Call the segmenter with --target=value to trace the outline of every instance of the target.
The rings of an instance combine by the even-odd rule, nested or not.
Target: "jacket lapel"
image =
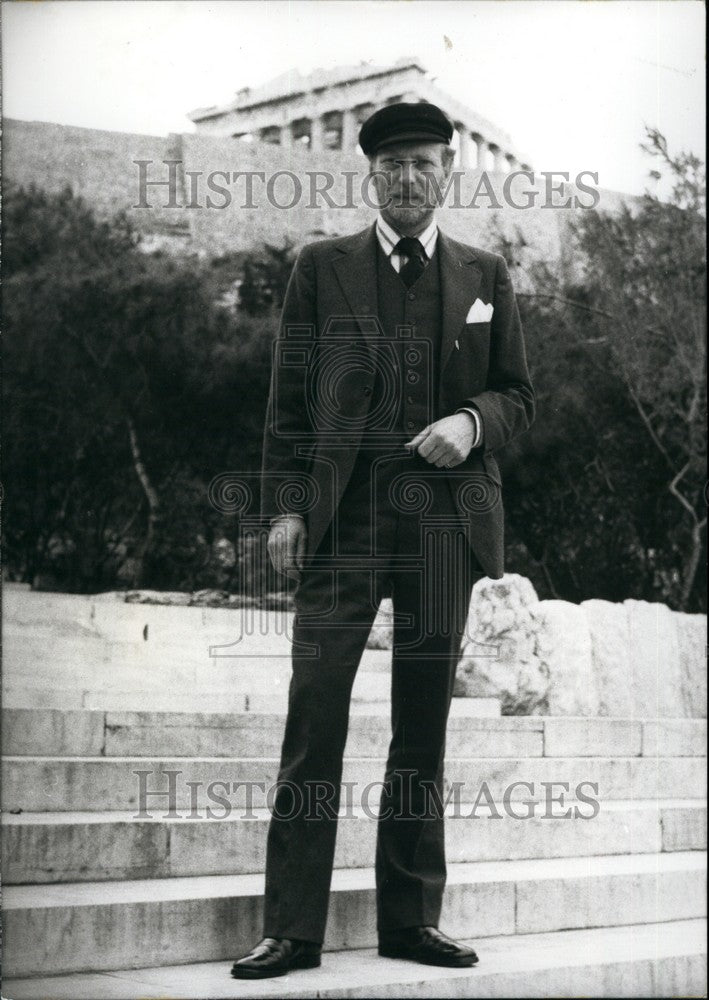
[[[483,273],[475,262],[475,255],[473,251],[447,236],[439,230],[438,247],[441,255],[442,311],[442,337],[440,357],[439,381],[442,381],[444,371],[456,341],[464,325],[468,310],[477,297]]]
[[[333,266],[339,283],[350,310],[351,316],[355,318],[362,333],[370,346],[370,341],[378,336],[378,329],[373,326],[371,318],[377,316],[378,306],[376,256],[376,237],[375,226],[373,225],[338,244],[338,257],[333,260]]]
[[[477,264],[474,251],[452,239],[439,229],[438,242],[442,288],[442,336],[439,375],[440,382],[456,341],[464,324],[468,310],[477,297],[483,273]],[[376,256],[376,227],[372,226],[342,241],[337,247],[338,256],[333,260],[333,267],[347,304],[369,346],[377,334],[368,319],[378,314]]]

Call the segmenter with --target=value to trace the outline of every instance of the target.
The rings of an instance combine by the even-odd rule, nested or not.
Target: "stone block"
[[[707,719],[707,615],[675,613],[679,648],[681,695],[683,710],[682,714]]]
[[[623,605],[595,599],[582,602],[581,607],[587,616],[591,641],[593,670],[598,694],[598,714],[607,716],[628,717],[632,715],[632,700],[628,677],[630,657],[630,637],[627,608]]]
[[[528,878],[517,881],[516,933],[532,933],[564,927],[574,928],[648,923],[657,919],[660,913],[667,920],[689,919],[706,916],[706,901],[702,874],[704,862],[700,855],[633,855],[629,860],[622,857],[601,857],[585,862],[568,860],[561,866],[559,878],[538,879]]]
[[[707,815],[706,806],[699,805],[671,808],[663,808],[661,813],[662,851],[683,851],[692,850],[705,852],[707,848]]]
[[[643,745],[642,752],[644,756],[696,756],[707,757],[707,723],[706,719],[690,718],[656,718],[642,721],[643,735]]]
[[[642,746],[642,723],[631,719],[583,718],[585,717],[567,718],[545,718],[544,725],[544,755],[555,757],[622,756],[637,756],[641,754]]]
[[[3,755],[41,755],[48,756],[101,755],[104,751],[104,712],[34,708],[28,709],[7,707],[2,709],[2,735]]]
[[[676,623],[676,615],[664,604],[633,600],[625,600],[624,605],[628,611],[629,656],[625,675],[629,689],[631,713],[636,717],[649,718],[682,716],[685,710],[681,695],[682,687],[678,637]]]
[[[554,600],[546,600],[533,605],[531,610],[537,626],[537,654],[550,683],[546,701],[549,715],[559,716],[597,715],[599,710],[599,694],[596,674],[593,667],[592,645],[588,619],[583,608],[569,602]]]

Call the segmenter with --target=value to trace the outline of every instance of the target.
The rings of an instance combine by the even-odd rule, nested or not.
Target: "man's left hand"
[[[440,468],[444,467],[451,468],[463,462],[470,453],[475,435],[475,426],[473,418],[468,413],[460,412],[443,418],[427,426],[410,441],[406,443],[405,447],[416,450],[428,462]]]

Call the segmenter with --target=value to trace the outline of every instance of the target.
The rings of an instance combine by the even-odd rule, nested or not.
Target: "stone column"
[[[311,152],[320,152],[323,148],[323,122],[320,116],[311,118],[310,129],[310,142],[309,147]]]
[[[471,138],[476,147],[476,165],[480,170],[485,169],[485,153],[487,148],[487,144],[484,138],[479,133],[472,133]]]
[[[280,132],[280,145],[284,148],[288,149],[292,147],[292,143],[293,139],[292,134],[291,123],[289,122],[281,127]]]
[[[348,108],[342,111],[341,142],[341,150],[349,152],[356,150],[358,142],[358,126],[354,112]]]
[[[493,170],[496,172],[505,172],[506,160],[503,151],[495,144],[491,143],[489,147],[493,155],[494,162],[493,165]]]
[[[473,143],[471,133],[463,126],[459,127],[460,143],[460,165],[461,169],[469,169],[472,165],[472,147]]]
[[[506,154],[506,160],[509,166],[509,171],[514,172],[520,169],[520,164],[516,157],[512,154]]]

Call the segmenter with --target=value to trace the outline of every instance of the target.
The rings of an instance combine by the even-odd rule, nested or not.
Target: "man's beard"
[[[435,206],[424,203],[426,202],[413,204],[392,198],[391,203],[386,206],[386,212],[394,223],[399,226],[408,229],[423,223],[427,220]]]

